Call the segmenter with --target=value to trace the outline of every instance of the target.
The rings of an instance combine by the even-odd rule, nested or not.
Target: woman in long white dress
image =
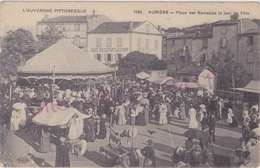
[[[159,112],[159,124],[162,125],[166,124],[167,122],[167,116],[166,118],[167,111],[167,107],[165,103],[164,102],[160,105]]]
[[[196,111],[193,107],[192,105],[191,108],[189,110],[190,119],[189,122],[189,128],[195,129],[198,128],[198,123],[196,119]]]
[[[124,107],[125,106],[121,105],[117,107],[117,124],[120,125],[125,125],[126,124],[126,120],[125,113],[126,112]]]

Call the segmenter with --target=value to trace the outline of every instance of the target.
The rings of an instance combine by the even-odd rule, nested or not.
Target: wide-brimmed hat
[[[181,147],[179,147],[176,149],[176,153],[179,155],[185,150]]]
[[[153,144],[153,142],[150,138],[147,142],[148,142],[148,146],[149,145]]]
[[[60,137],[60,141],[63,142],[67,141],[66,140],[66,138],[64,137]]]
[[[201,108],[205,108],[207,107],[203,104],[200,104],[199,107]]]

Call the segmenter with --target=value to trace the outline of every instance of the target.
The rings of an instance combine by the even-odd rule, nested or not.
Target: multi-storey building
[[[242,19],[241,22],[243,23],[241,27],[241,31],[239,35],[238,50],[238,63],[242,63],[243,67],[246,71],[247,72],[252,75],[251,78],[255,80],[260,80],[260,30],[259,28],[260,20],[255,20],[255,22],[251,22],[253,21],[249,19]]]
[[[161,53],[162,40],[162,36],[160,30],[156,27],[149,21],[139,22],[135,22],[129,21],[131,22],[107,22],[102,24],[95,29],[88,33],[88,47],[87,51],[89,55],[97,59],[102,62],[109,64],[115,63],[120,59],[125,56],[129,53],[135,51],[139,51],[145,53],[154,54],[160,59],[162,58]]]
[[[43,20],[38,22],[37,23],[37,35],[40,35],[48,26],[52,25],[56,26],[57,29],[62,31],[66,38],[72,42],[76,45],[81,48],[85,48],[87,44],[87,36],[88,32],[96,28],[101,24],[105,22],[109,22],[112,20],[107,17],[108,16],[102,15],[96,15],[94,10],[92,15],[78,16],[60,16],[52,18],[48,18],[48,17],[49,16],[45,15]]]
[[[224,59],[228,57],[234,61],[242,65],[247,73],[252,75],[252,79],[259,79],[259,24],[259,20],[254,21],[250,19],[239,19],[237,14],[231,15],[231,20],[223,20],[208,24],[201,25],[190,28],[184,28],[183,34],[179,35],[171,35],[167,37],[167,58],[171,58],[175,67],[177,71],[183,67],[191,62],[204,62],[210,59],[213,54],[220,56]]]

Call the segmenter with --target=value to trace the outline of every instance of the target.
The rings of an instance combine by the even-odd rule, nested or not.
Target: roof
[[[48,103],[32,120],[33,122],[37,124],[49,126],[62,126],[68,124],[69,121],[74,114],[76,114],[82,119],[89,118],[90,116],[79,112],[77,109],[71,107],[69,108],[59,106],[59,108],[56,104],[52,103]]]
[[[177,72],[177,74],[181,74],[194,75],[199,75],[203,70],[207,69],[211,71],[211,70],[208,66],[204,65],[189,65],[187,66],[186,66]]]
[[[100,25],[95,29],[89,32],[90,33],[126,33],[130,31],[134,28],[141,24],[142,22],[106,22]],[[133,25],[131,26],[133,26],[131,30],[130,26],[131,28],[130,24],[132,23]]]
[[[206,33],[201,33],[189,34],[185,34],[176,36],[172,35],[171,37],[171,35],[166,38],[169,39],[193,39],[204,38],[208,38],[212,37],[212,33],[210,32]]]
[[[173,78],[168,76],[158,76],[154,77],[151,77],[147,79],[148,81],[153,83],[161,85],[170,80],[173,80]]]
[[[248,85],[246,87],[242,88],[234,88],[235,90],[245,92],[256,93],[260,94],[260,81],[250,81]]]
[[[50,47],[40,53],[36,54],[33,58],[29,59],[23,66],[18,67],[18,73],[23,74],[52,74],[52,70],[53,70],[55,66],[55,74],[82,74],[86,75],[93,74],[101,74],[113,72],[113,70],[97,60],[92,57],[88,56],[88,54],[73,44],[68,40],[62,39]]]
[[[251,19],[245,18],[247,19],[242,19],[240,20],[241,24],[241,34],[245,34],[258,33],[259,31],[259,25]]]
[[[85,22],[89,19],[93,17],[103,17],[106,15],[94,15],[96,16],[89,15],[85,15],[83,16],[59,16],[51,18],[49,18],[46,20],[39,21],[38,23],[68,23],[81,22]]]
[[[220,20],[218,21],[213,23],[214,26],[223,25],[231,25],[239,23],[238,22],[238,21],[224,20]]]
[[[147,73],[143,71],[141,72],[136,74],[136,77],[140,79],[146,79],[150,77],[150,76],[152,76]]]

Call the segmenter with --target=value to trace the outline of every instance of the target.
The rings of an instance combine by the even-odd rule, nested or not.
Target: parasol
[[[16,110],[24,110],[26,106],[25,104],[21,103],[16,103],[11,107],[14,108]]]
[[[149,104],[149,100],[146,98],[142,98],[140,102],[140,103],[145,105]]]
[[[203,133],[202,131],[195,129],[191,129],[187,130],[187,131],[183,133],[183,135],[189,138],[199,139],[197,140],[202,139],[206,138],[204,139],[208,138],[206,133]]]
[[[255,135],[259,137],[260,137],[260,128],[256,128],[252,130],[250,134]]]

